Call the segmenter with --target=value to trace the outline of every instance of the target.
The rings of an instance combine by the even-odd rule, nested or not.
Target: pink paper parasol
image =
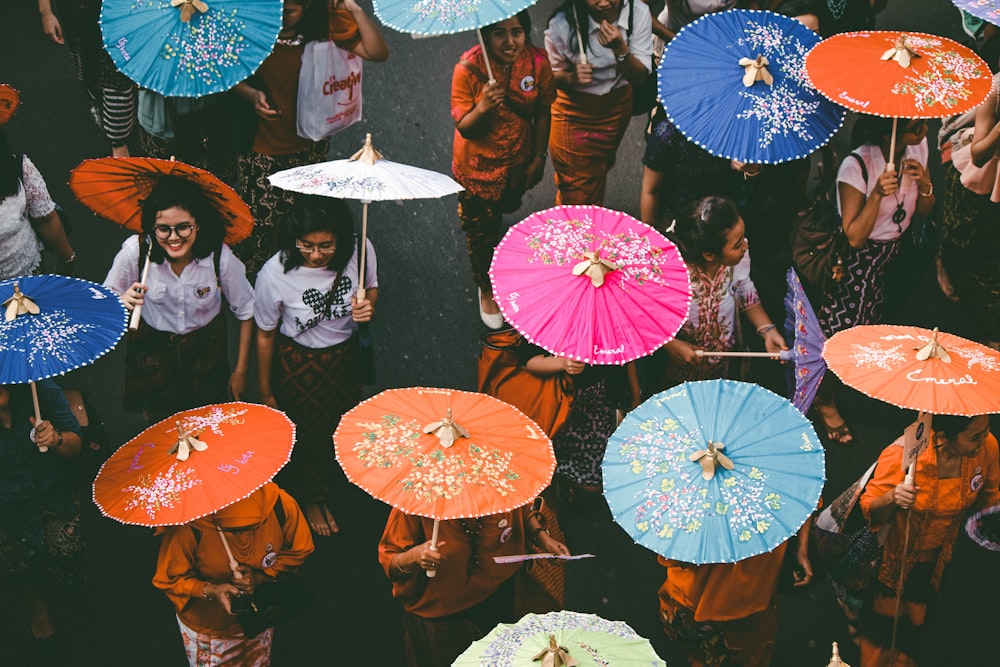
[[[621,212],[594,206],[562,206],[535,213],[511,228],[496,249],[490,271],[494,296],[505,318],[530,341],[556,355],[572,358],[589,364],[620,365],[651,353],[674,337],[686,318],[691,295],[686,267],[676,247],[653,228]]]

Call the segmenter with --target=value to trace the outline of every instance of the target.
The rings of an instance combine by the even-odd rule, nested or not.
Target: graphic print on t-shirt
[[[309,288],[302,293],[302,302],[311,307],[316,316],[302,322],[297,316],[295,320],[296,329],[301,332],[316,326],[324,319],[328,320],[348,316],[351,312],[350,302],[345,302],[344,297],[352,290],[352,283],[350,279],[345,278],[338,281],[334,289],[329,290],[325,294],[314,288]]]

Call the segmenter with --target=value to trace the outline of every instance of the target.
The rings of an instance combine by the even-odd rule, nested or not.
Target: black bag
[[[843,231],[842,219],[827,188],[820,188],[820,194],[809,209],[800,214],[792,226],[791,239],[792,257],[795,268],[802,280],[819,292],[828,292],[844,278],[844,259],[848,251],[848,241]],[[867,168],[861,157],[852,151],[848,156],[858,160],[866,184],[868,180]]]
[[[233,610],[246,637],[253,638],[269,628],[280,624],[297,616],[317,601],[315,594],[307,587],[299,576],[287,571],[275,579],[258,584],[251,595],[233,598]]]
[[[657,103],[657,70],[655,58],[651,60],[651,71],[640,84],[632,84],[632,116],[648,115]],[[629,16],[626,31],[626,43],[633,30],[634,0],[629,0]]]

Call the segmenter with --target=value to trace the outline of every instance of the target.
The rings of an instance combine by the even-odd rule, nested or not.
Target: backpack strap
[[[221,282],[221,261],[222,247],[221,243],[219,249],[213,253],[213,264],[217,288],[221,291],[222,287]]]
[[[851,157],[855,158],[858,162],[860,166],[863,178],[865,182],[867,191],[868,179],[868,173],[866,164],[862,157],[856,152],[851,152],[847,157]]]

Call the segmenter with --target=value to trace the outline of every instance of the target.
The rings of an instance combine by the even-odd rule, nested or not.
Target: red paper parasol
[[[142,233],[141,202],[150,192],[160,176],[169,175],[186,178],[200,185],[227,225],[228,229],[224,241],[231,245],[249,237],[254,223],[251,211],[235,191],[208,171],[172,160],[133,157],[125,158],[109,157],[84,161],[71,172],[69,184],[77,198],[97,214],[138,233]]]
[[[150,526],[183,525],[219,510],[245,498],[271,480],[290,458],[295,436],[294,424],[281,412],[262,405],[234,402],[183,411],[148,428],[116,451],[102,467],[94,483],[94,500],[105,516],[127,524]]]
[[[830,368],[844,383],[871,397],[903,408],[930,413],[973,416],[1000,412],[1000,353],[980,344],[953,335],[911,326],[881,325],[855,326],[837,333],[826,342],[822,355]]]
[[[20,95],[18,91],[8,84],[0,84],[0,125],[6,124],[14,114],[20,102]]]

